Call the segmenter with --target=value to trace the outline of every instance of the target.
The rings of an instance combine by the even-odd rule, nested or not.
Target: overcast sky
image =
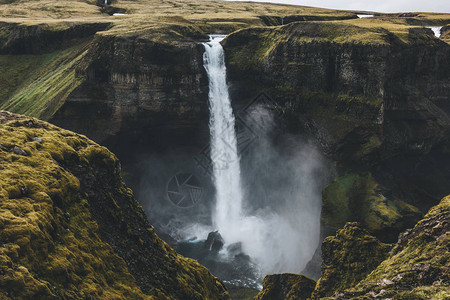
[[[258,0],[258,2],[272,2],[279,3],[303,5],[328,8],[350,10],[361,10],[383,12],[443,12],[450,13],[450,0],[375,0]]]

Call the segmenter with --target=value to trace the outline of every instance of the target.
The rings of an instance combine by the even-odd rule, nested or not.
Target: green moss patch
[[[393,249],[389,258],[384,261],[366,278],[353,288],[348,290],[348,294],[361,296],[370,292],[374,294],[382,294],[385,298],[400,299],[450,299],[450,274],[449,270],[450,260],[450,234],[450,196],[446,196],[437,206],[433,207],[423,219],[411,230],[401,235],[398,242]]]
[[[84,43],[65,50],[53,52],[54,53],[39,55],[6,55],[0,56],[0,66],[2,66],[2,84],[6,87],[0,96],[0,109],[4,109],[31,116],[47,120],[61,107],[65,100],[72,91],[81,84],[83,78],[76,75],[76,69],[87,52],[87,44]]]
[[[322,255],[323,259],[322,268],[322,274],[315,288],[313,295],[313,299],[317,299],[333,295],[338,291],[352,287],[364,278],[386,258],[391,247],[387,244],[382,243],[374,237],[369,234],[366,230],[362,229],[358,223],[347,223],[343,229],[339,230],[335,236],[326,238],[322,245]]]
[[[395,231],[397,234],[407,226],[410,218],[416,220],[420,218],[420,211],[416,208],[398,199],[390,199],[384,196],[382,191],[378,185],[370,174],[360,175],[351,173],[336,178],[333,182],[325,187],[322,194],[323,203],[322,212],[322,221],[326,227],[336,229],[342,227],[347,221],[357,221],[374,234],[384,236],[389,231]]]
[[[0,290],[9,298],[43,298],[62,297],[71,299],[78,298],[91,298],[120,299],[129,298],[142,299],[146,297],[136,285],[123,259],[116,255],[110,246],[100,239],[97,224],[91,216],[87,199],[80,192],[80,181],[63,166],[69,160],[89,164],[92,158],[89,154],[92,148],[103,149],[86,138],[64,130],[35,121],[17,121],[0,126],[0,141],[3,150],[0,151],[0,239],[3,243],[0,247]],[[22,149],[23,153],[18,155],[15,147]],[[40,138],[42,142],[32,140],[36,137]]]
[[[0,111],[0,275],[0,298],[25,299],[57,298],[78,299],[229,299],[229,295],[221,282],[196,261],[179,255],[156,235],[147,220],[141,207],[133,197],[132,191],[126,187],[120,175],[120,165],[116,157],[104,147],[99,146],[85,137],[41,121]]]
[[[263,289],[253,300],[276,300],[280,299],[293,300],[304,300],[309,299],[313,291],[316,284],[315,281],[303,275],[287,273],[281,274],[268,275],[264,278],[263,283]]]

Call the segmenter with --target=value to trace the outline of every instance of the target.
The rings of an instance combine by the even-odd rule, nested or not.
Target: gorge
[[[297,6],[211,1],[194,2],[186,0],[160,2],[155,0],[113,1],[29,1],[0,1],[0,109],[9,111],[0,113],[0,200],[0,296],[25,299],[45,295],[51,298],[85,298],[228,299],[251,299],[363,298],[444,299],[448,296],[448,198],[450,182],[450,44],[450,14],[414,13],[387,14],[358,11],[340,11]]]

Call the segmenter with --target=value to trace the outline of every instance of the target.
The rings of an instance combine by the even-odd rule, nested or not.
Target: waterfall
[[[430,27],[425,27],[431,29],[436,37],[439,38],[440,38],[441,35],[441,31],[442,27],[439,27],[434,26]]]
[[[220,43],[224,36],[213,35],[204,45],[205,49],[203,61],[209,82],[210,136],[210,158],[212,162],[213,183],[216,191],[212,217],[213,230],[218,230],[224,239],[225,245],[223,255],[232,254],[235,244],[256,263],[258,276],[270,273],[289,272],[300,272],[312,256],[319,242],[321,195],[320,180],[315,180],[322,165],[317,151],[302,140],[296,142],[286,137],[284,152],[274,146],[266,133],[259,131],[258,138],[250,156],[245,156],[245,161],[241,162],[238,150],[238,141],[235,129],[235,120],[228,91],[224,51]],[[270,128],[276,125],[271,121],[272,113],[264,108],[258,106],[249,110],[250,114],[245,121],[247,126],[255,126],[261,129],[261,125],[266,124]],[[292,149],[290,154],[285,151]],[[258,199],[253,198],[258,194]]]
[[[237,140],[235,130],[235,122],[228,91],[228,87],[226,83],[226,69],[224,59],[224,52],[220,42],[225,37],[218,35],[212,35],[209,42],[205,43],[204,64],[209,80],[209,97],[210,119],[209,123],[211,143],[210,143],[213,172],[213,179],[216,190],[216,205],[213,214],[213,222],[216,227],[228,242],[237,242],[236,238],[233,238],[234,225],[238,223],[242,216],[242,196],[240,172],[240,164],[237,146]]]

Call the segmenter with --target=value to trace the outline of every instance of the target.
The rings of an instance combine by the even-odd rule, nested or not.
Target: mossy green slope
[[[281,299],[290,300],[304,300],[309,299],[313,291],[316,284],[315,281],[303,275],[286,273],[284,274],[278,274],[268,275],[264,278],[263,283],[263,289],[253,300],[277,300]]]
[[[56,51],[48,54],[36,55],[6,55],[0,56],[0,67],[7,72],[2,73],[1,77],[2,84],[5,88],[0,96],[0,109],[3,109],[42,119],[47,120],[57,111],[71,92],[82,83],[84,77],[76,76],[76,68],[80,67],[81,61],[87,53],[87,47],[88,43],[83,43],[64,50]]]
[[[355,287],[342,293],[339,299],[365,299],[369,296],[378,295],[383,298],[400,299],[450,299],[450,293],[450,196],[446,196],[437,206],[433,207],[421,221],[412,229],[401,235],[398,242],[393,249],[389,257]]]
[[[338,231],[335,237],[327,237],[322,244],[322,255],[323,259],[322,266],[322,274],[316,285],[313,295],[313,299],[319,299],[323,297],[332,296],[337,291],[352,287],[363,279],[387,257],[390,249],[390,245],[382,243],[372,236],[357,223],[347,223],[344,228]]]
[[[156,297],[160,299],[200,299],[203,295],[211,299],[229,299],[228,295],[220,282],[195,261],[182,257],[156,236],[146,221],[142,209],[133,198],[131,192],[119,177],[117,158],[105,148],[98,145],[84,137],[44,122],[0,111],[0,294],[2,298],[21,299],[37,298],[42,299],[140,299]],[[109,245],[106,224],[95,209],[99,204],[104,208],[103,215],[112,214],[117,217],[117,226],[124,229],[137,244],[141,244],[141,250],[130,244],[131,251],[150,253],[157,264],[144,266],[150,275],[151,289],[146,285],[144,294],[130,271],[136,273],[128,257],[121,252],[121,247],[114,243]],[[85,180],[96,182],[99,169],[104,169],[103,177],[113,178],[114,189],[107,186],[94,186],[98,191],[94,200]],[[136,219],[149,227],[136,229],[127,218]],[[113,234],[122,239],[117,229]],[[135,230],[141,230],[139,236]]]
[[[87,201],[80,193],[80,184],[78,179],[61,165],[65,159],[78,159],[89,163],[89,153],[100,147],[85,138],[49,125],[32,121],[17,121],[0,126],[0,139],[2,147],[0,155],[0,189],[1,207],[0,211],[1,271],[0,290],[4,295],[14,299],[39,297],[46,298],[62,297],[73,299],[84,297],[119,299],[128,297],[141,298],[145,296],[136,285],[123,260],[113,252],[112,248],[100,239],[96,222],[92,218]],[[35,136],[43,140],[42,144],[31,141]],[[24,152],[19,154],[13,150],[19,146]]]

